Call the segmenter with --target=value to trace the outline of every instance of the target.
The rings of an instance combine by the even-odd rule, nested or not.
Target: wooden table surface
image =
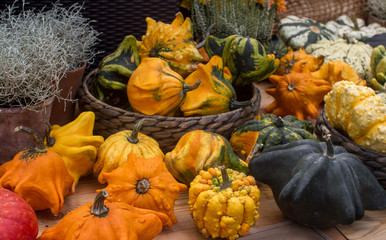
[[[343,240],[347,239],[378,240],[386,240],[386,209],[381,211],[366,211],[364,218],[349,225],[340,225],[326,229],[318,229],[306,227],[295,223],[285,218],[277,206],[273,198],[271,190],[267,185],[259,184],[261,194],[259,212],[260,216],[249,235],[239,238],[245,240],[251,239],[268,240],[276,239],[285,240],[311,240],[326,239]],[[87,202],[93,202],[96,195],[96,190],[104,188],[107,185],[102,185],[98,183],[96,178],[92,176],[88,176],[80,179],[79,183],[74,194],[66,196],[64,205],[57,217],[54,217],[49,210],[41,211],[37,212],[39,227],[39,237],[45,229],[56,224],[66,214]],[[175,204],[175,212],[178,222],[171,227],[165,229],[154,239],[159,240],[195,240],[204,239],[197,229],[188,210],[188,193],[187,191],[180,194]],[[274,99],[265,93],[264,89],[271,86],[269,82],[263,82],[257,84],[261,92],[262,98],[260,109],[263,114],[265,107]]]

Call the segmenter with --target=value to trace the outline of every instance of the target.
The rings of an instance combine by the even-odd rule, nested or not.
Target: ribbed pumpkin
[[[125,239],[136,240],[149,240],[153,239],[162,231],[164,226],[171,227],[172,223],[166,214],[160,213],[155,211],[133,207],[127,204],[118,202],[108,203],[103,203],[108,195],[108,191],[102,190],[96,196],[94,202],[90,202],[86,203],[65,215],[57,224],[50,228],[46,229],[37,240],[56,240],[60,239],[83,240],[121,240]]]
[[[283,76],[277,75],[273,75],[269,77],[269,80],[277,86],[274,88],[266,89],[267,93],[276,99],[266,107],[266,113],[272,113],[278,116],[292,115],[301,120],[305,120],[308,116],[314,119],[317,119],[319,105],[323,102],[323,98],[331,89],[331,85],[326,80],[313,78],[309,73],[302,73],[292,72]]]
[[[59,154],[50,149],[46,149],[43,140],[34,130],[21,126],[15,128],[15,131],[23,131],[33,136],[38,146],[25,149],[16,154],[12,160],[0,166],[6,171],[0,170],[3,174],[0,179],[0,187],[13,191],[24,199],[35,210],[41,210],[50,209],[54,216],[58,214],[63,205],[65,196],[75,191],[75,181],[68,171],[65,163]]]
[[[250,120],[234,129],[231,135],[230,142],[232,148],[235,152],[239,152],[246,157],[250,155],[255,144],[263,144],[259,149],[262,151],[267,148],[274,146],[296,141],[300,139],[310,139],[317,140],[313,135],[314,128],[311,122],[304,120],[300,120],[292,115],[288,115],[282,118],[272,114],[259,114],[258,119]]]
[[[199,79],[201,82],[197,89],[193,91],[187,92],[185,101],[180,108],[184,116],[203,116],[223,113],[252,104],[248,101],[240,102],[236,100],[237,98],[235,90],[231,83],[231,74],[228,68],[223,66],[223,62],[221,57],[214,55],[206,65],[199,64],[196,70],[185,79],[185,83],[189,85],[194,85]]]
[[[355,143],[382,153],[386,153],[386,105],[380,96],[376,95],[373,89],[365,86],[358,86],[351,82],[346,81],[342,81],[334,84],[332,91],[325,96],[325,104],[324,109],[328,120],[332,126],[345,132]]]
[[[201,170],[206,170],[211,167],[222,165],[240,172],[247,173],[247,164],[236,155],[233,151],[228,140],[221,135],[203,130],[193,130],[183,135],[179,140],[175,148],[170,152],[166,153],[164,159],[166,166],[172,175],[179,181],[189,186],[190,183]]]
[[[94,164],[96,160],[97,152],[98,147],[104,142],[104,138],[101,136],[94,136],[93,131],[95,120],[95,113],[91,111],[86,111],[81,113],[76,119],[63,126],[55,125],[51,127],[49,126],[46,134],[45,141],[48,149],[53,150],[61,156],[65,163],[69,172],[74,178],[76,185],[78,182],[80,177],[91,173]]]
[[[103,176],[108,182],[108,186],[105,188],[109,193],[108,201],[113,202],[117,201],[126,203],[135,207],[157,211],[168,215],[173,223],[177,223],[177,219],[174,213],[174,202],[178,199],[179,193],[188,189],[186,185],[177,182],[167,169],[163,160],[163,155],[159,155],[154,158],[142,158],[130,153],[126,162],[119,167],[108,173],[104,173]]]
[[[197,49],[193,37],[193,30],[190,18],[184,19],[182,12],[178,12],[175,18],[171,24],[167,24],[162,22],[157,22],[149,17],[146,18],[147,26],[146,34],[142,36],[142,41],[138,41],[139,54],[141,61],[148,57],[158,57],[166,61],[174,71],[178,73],[183,77],[185,77],[196,69],[198,63],[202,62],[203,58]]]
[[[133,73],[128,83],[127,92],[129,102],[132,108],[137,112],[147,115],[152,115],[173,116],[185,99],[187,92],[195,89],[199,86],[199,81],[192,86],[186,85],[184,80],[181,75],[171,69],[166,61],[159,58],[145,58]]]
[[[98,182],[103,184],[107,181],[103,176],[104,173],[109,172],[120,166],[127,161],[129,154],[132,153],[138,157],[147,158],[153,158],[159,155],[163,155],[163,153],[159,146],[158,142],[152,138],[146,135],[139,132],[142,125],[145,120],[146,119],[142,119],[135,125],[133,130],[123,130],[109,136],[99,148],[97,155],[97,160],[93,167],[93,171],[94,175],[98,175]]]
[[[281,58],[280,59],[280,64],[278,68],[275,73],[275,75],[282,75],[290,73],[291,71],[298,72],[305,72],[307,73],[312,72],[318,70],[323,63],[325,58],[321,55],[317,57],[315,57],[306,53],[303,47],[300,47],[300,49],[295,51],[290,47],[288,47],[288,53]]]

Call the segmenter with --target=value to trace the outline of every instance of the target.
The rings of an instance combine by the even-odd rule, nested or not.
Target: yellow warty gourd
[[[332,126],[338,129],[345,131],[352,140],[358,144],[379,152],[386,153],[386,105],[380,96],[376,95],[374,91],[370,88],[365,86],[359,86],[352,82],[346,81],[342,81],[334,84],[333,89],[324,97],[325,105],[325,112],[328,119]]]

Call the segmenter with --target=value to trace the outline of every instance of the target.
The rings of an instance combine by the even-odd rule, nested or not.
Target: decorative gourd
[[[288,51],[286,55],[281,58],[280,59],[280,64],[278,69],[276,70],[275,75],[282,75],[290,73],[291,71],[298,72],[304,72],[309,73],[318,70],[323,63],[325,58],[321,55],[317,57],[315,57],[306,53],[303,47],[300,47],[300,49],[296,51],[293,51],[292,48],[288,47]]]
[[[232,240],[248,234],[251,226],[253,226],[259,217],[258,210],[260,195],[260,191],[255,184],[255,178],[224,167],[218,168],[210,168],[206,171],[202,170],[195,178],[192,182],[189,191],[189,209],[192,214],[193,219],[199,230],[205,238],[224,238]]]
[[[364,210],[377,210],[386,208],[386,192],[374,176],[356,155],[347,152],[343,147],[333,146],[330,140],[323,142],[318,142],[308,139],[305,139],[286,144],[272,147],[252,158],[249,165],[250,172],[255,179],[270,186],[277,204],[287,218],[304,225],[322,228],[332,227],[338,224],[350,224],[364,216]]]
[[[95,113],[91,111],[84,111],[86,112],[81,112],[77,118],[63,126],[55,125],[51,126],[49,125],[46,135],[45,140],[47,148],[53,150],[61,156],[66,165],[69,172],[75,180],[75,184],[77,184],[81,176],[84,176],[92,172],[93,166],[96,160],[97,152],[98,147],[104,142],[104,138],[101,136],[94,136],[93,131],[95,120]]]
[[[116,50],[112,53],[104,57],[99,64],[99,68],[97,74],[95,75],[96,89],[96,94],[98,99],[107,103],[107,99],[110,92],[115,93],[121,92],[126,94],[126,90],[129,79],[135,69],[136,69],[140,62],[138,53],[137,42],[136,38],[132,35],[127,35],[124,39],[120,44]]]
[[[386,80],[386,50],[384,46],[383,45],[379,45],[372,50],[370,61],[370,65],[372,72],[375,77],[370,80],[370,82],[375,89],[380,90],[385,90]]]
[[[316,56],[323,55],[325,59],[325,63],[336,60],[342,60],[350,65],[357,73],[361,78],[367,80],[371,79],[372,75],[370,64],[370,60],[371,54],[373,48],[371,46],[360,41],[344,39],[339,39],[334,41],[326,40],[322,40],[316,43],[310,45],[306,48],[306,52],[311,55]]]
[[[299,17],[291,15],[284,18],[280,19],[278,27],[279,27],[279,34],[282,38],[286,45],[290,47],[294,50],[298,50],[301,46],[305,48],[309,45],[317,42],[323,39],[330,40],[335,40],[339,38],[323,24],[306,17]]]
[[[108,195],[107,190],[102,190],[97,195],[94,202],[89,202],[70,212],[54,226],[45,230],[37,240],[54,240],[61,239],[84,240],[115,240],[126,239],[139,240],[150,240],[154,238],[163,230],[163,226],[171,227],[172,223],[166,214],[160,213],[155,211],[133,207],[127,204],[118,202],[108,203],[103,203]]]
[[[323,98],[331,89],[331,85],[326,80],[313,78],[309,73],[302,73],[292,72],[283,76],[277,75],[273,75],[269,77],[269,80],[277,86],[274,88],[266,89],[267,93],[276,99],[266,107],[266,113],[272,113],[278,116],[292,115],[303,121],[308,117],[315,119],[317,118],[319,105],[323,102]]]
[[[266,54],[274,54],[276,58],[280,59],[285,56],[288,52],[288,48],[284,43],[282,39],[277,35],[273,35],[269,41],[263,43],[264,48],[266,52]]]
[[[104,189],[109,192],[109,196],[106,200],[113,202],[117,201],[126,203],[135,207],[152,210],[166,214],[170,218],[173,223],[177,223],[177,219],[174,213],[174,203],[178,197],[180,192],[185,191],[189,188],[185,185],[177,182],[167,169],[163,160],[163,155],[159,155],[154,158],[142,158],[130,153],[126,162],[119,167],[108,173],[104,173],[103,176],[108,182],[108,186]]]
[[[166,166],[171,174],[179,181],[189,186],[190,183],[201,170],[206,170],[212,167],[222,165],[240,172],[247,173],[247,164],[236,155],[233,151],[228,140],[221,135],[203,130],[193,130],[183,135],[179,140],[175,148],[170,152],[166,153],[164,159]]]
[[[334,128],[344,131],[354,142],[368,148],[382,153],[386,153],[386,105],[380,96],[376,95],[373,89],[365,86],[358,86],[351,82],[345,81],[341,81],[334,85],[330,93],[327,94],[324,99],[325,103],[324,108],[327,119]]]
[[[371,37],[377,34],[386,32],[386,28],[382,27],[379,23],[373,23],[366,25],[364,20],[360,18],[357,18],[354,16],[343,15],[339,17],[334,21],[329,21],[325,24],[327,28],[342,38],[346,35],[354,38],[358,40],[363,40]]]
[[[362,80],[353,68],[342,60],[335,60],[337,61],[333,61],[327,62],[328,63],[322,65],[319,70],[309,73],[315,78],[317,78],[327,80],[331,85],[335,84],[335,83],[343,80],[350,81],[358,85],[364,86],[368,85],[367,84],[366,80]]]
[[[255,144],[263,144],[260,148],[261,151],[269,147],[296,141],[300,139],[310,139],[317,140],[313,135],[314,128],[311,122],[304,120],[300,120],[292,115],[288,115],[282,118],[272,114],[260,114],[256,119],[248,121],[234,129],[231,135],[230,141],[233,151],[239,152],[246,157],[250,155]]]
[[[34,211],[31,207],[25,200],[15,193],[4,188],[0,188],[0,233],[1,239],[8,240],[35,240],[38,234],[38,224],[37,217]]]
[[[147,159],[148,158],[153,158],[159,155],[163,155],[163,153],[159,146],[158,142],[152,138],[146,135],[139,132],[145,119],[141,119],[141,120],[137,122],[132,130],[123,130],[109,136],[98,149],[97,160],[93,167],[93,171],[94,175],[98,175],[98,182],[102,184],[106,183],[106,179],[103,177],[103,173],[111,172],[111,171],[120,166],[127,161],[129,154],[132,153],[139,157]]]
[[[24,199],[35,210],[41,210],[50,209],[54,216],[58,214],[63,205],[65,196],[75,191],[75,183],[74,179],[67,170],[65,163],[59,154],[50,149],[46,149],[42,138],[34,130],[21,126],[15,128],[15,131],[24,131],[29,134],[33,135],[37,145],[36,147],[27,148],[17,153],[12,160],[0,166],[0,169],[4,167],[7,169],[0,179],[0,188],[4,188],[13,191]]]
[[[138,41],[139,57],[140,55],[141,62],[148,57],[157,57],[166,61],[171,68],[183,77],[185,77],[196,69],[198,63],[202,62],[203,58],[197,49],[193,37],[193,30],[190,18],[186,18],[185,21],[181,12],[178,12],[175,18],[171,24],[167,24],[162,22],[157,22],[149,17],[146,18],[147,26],[146,34],[142,36],[142,41]]]
[[[275,59],[275,55],[271,54],[266,54],[264,47],[259,41],[253,38],[245,37],[238,35],[232,35],[222,39],[218,39],[212,36],[207,37],[205,48],[210,58],[215,55],[221,56],[224,62],[224,65],[228,67],[232,76],[232,83],[234,87],[241,86],[247,86],[254,82],[262,81],[275,72],[279,65],[279,59]],[[209,49],[213,47],[215,49]]]
[[[223,62],[221,57],[214,55],[206,65],[199,64],[196,70],[185,79],[185,83],[189,85],[194,85],[199,79],[201,82],[197,89],[198,90],[187,92],[185,101],[180,108],[184,116],[201,116],[218,114],[230,111],[242,107],[252,104],[250,101],[246,101],[240,102],[235,99],[237,99],[236,92],[231,83],[231,74],[228,68],[223,66]]]
[[[191,86],[186,85],[181,75],[171,69],[165,61],[159,58],[145,58],[133,73],[128,83],[127,93],[129,102],[133,109],[136,111],[146,115],[152,115],[173,116],[185,99],[187,92],[196,89],[199,85],[200,81]]]

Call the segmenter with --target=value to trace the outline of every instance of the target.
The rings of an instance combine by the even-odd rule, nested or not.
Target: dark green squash
[[[288,51],[288,47],[287,47],[282,39],[277,35],[273,35],[270,40],[266,41],[268,42],[263,43],[264,49],[265,47],[266,54],[274,54],[276,58],[280,59],[281,58],[286,55]]]
[[[95,80],[97,93],[97,98],[102,101],[107,102],[111,104],[117,101],[117,99],[113,100],[108,98],[114,98],[115,95],[120,96],[119,101],[127,100],[126,93],[127,84],[134,70],[136,69],[140,62],[139,57],[136,38],[132,35],[128,35],[120,44],[116,50],[116,51],[108,55],[103,58],[99,65],[99,70],[95,76]],[[116,103],[115,106],[120,104]]]
[[[364,216],[364,210],[378,210],[386,208],[386,193],[375,177],[356,155],[349,153],[342,147],[332,145],[330,138],[325,142],[318,142],[309,139],[305,139],[294,142],[269,148],[251,159],[249,164],[250,174],[257,180],[270,186],[277,204],[287,218],[304,225],[322,228],[330,227],[340,224],[350,224]]]
[[[248,121],[234,129],[231,135],[230,141],[232,148],[235,152],[239,152],[245,157],[250,154],[255,143],[262,144],[260,150],[263,150],[278,145],[296,141],[302,139],[311,139],[317,141],[317,140],[313,135],[314,128],[311,122],[304,120],[300,120],[294,116],[290,115],[285,116],[284,118],[278,117],[274,114],[260,114],[257,119],[251,120]]]

